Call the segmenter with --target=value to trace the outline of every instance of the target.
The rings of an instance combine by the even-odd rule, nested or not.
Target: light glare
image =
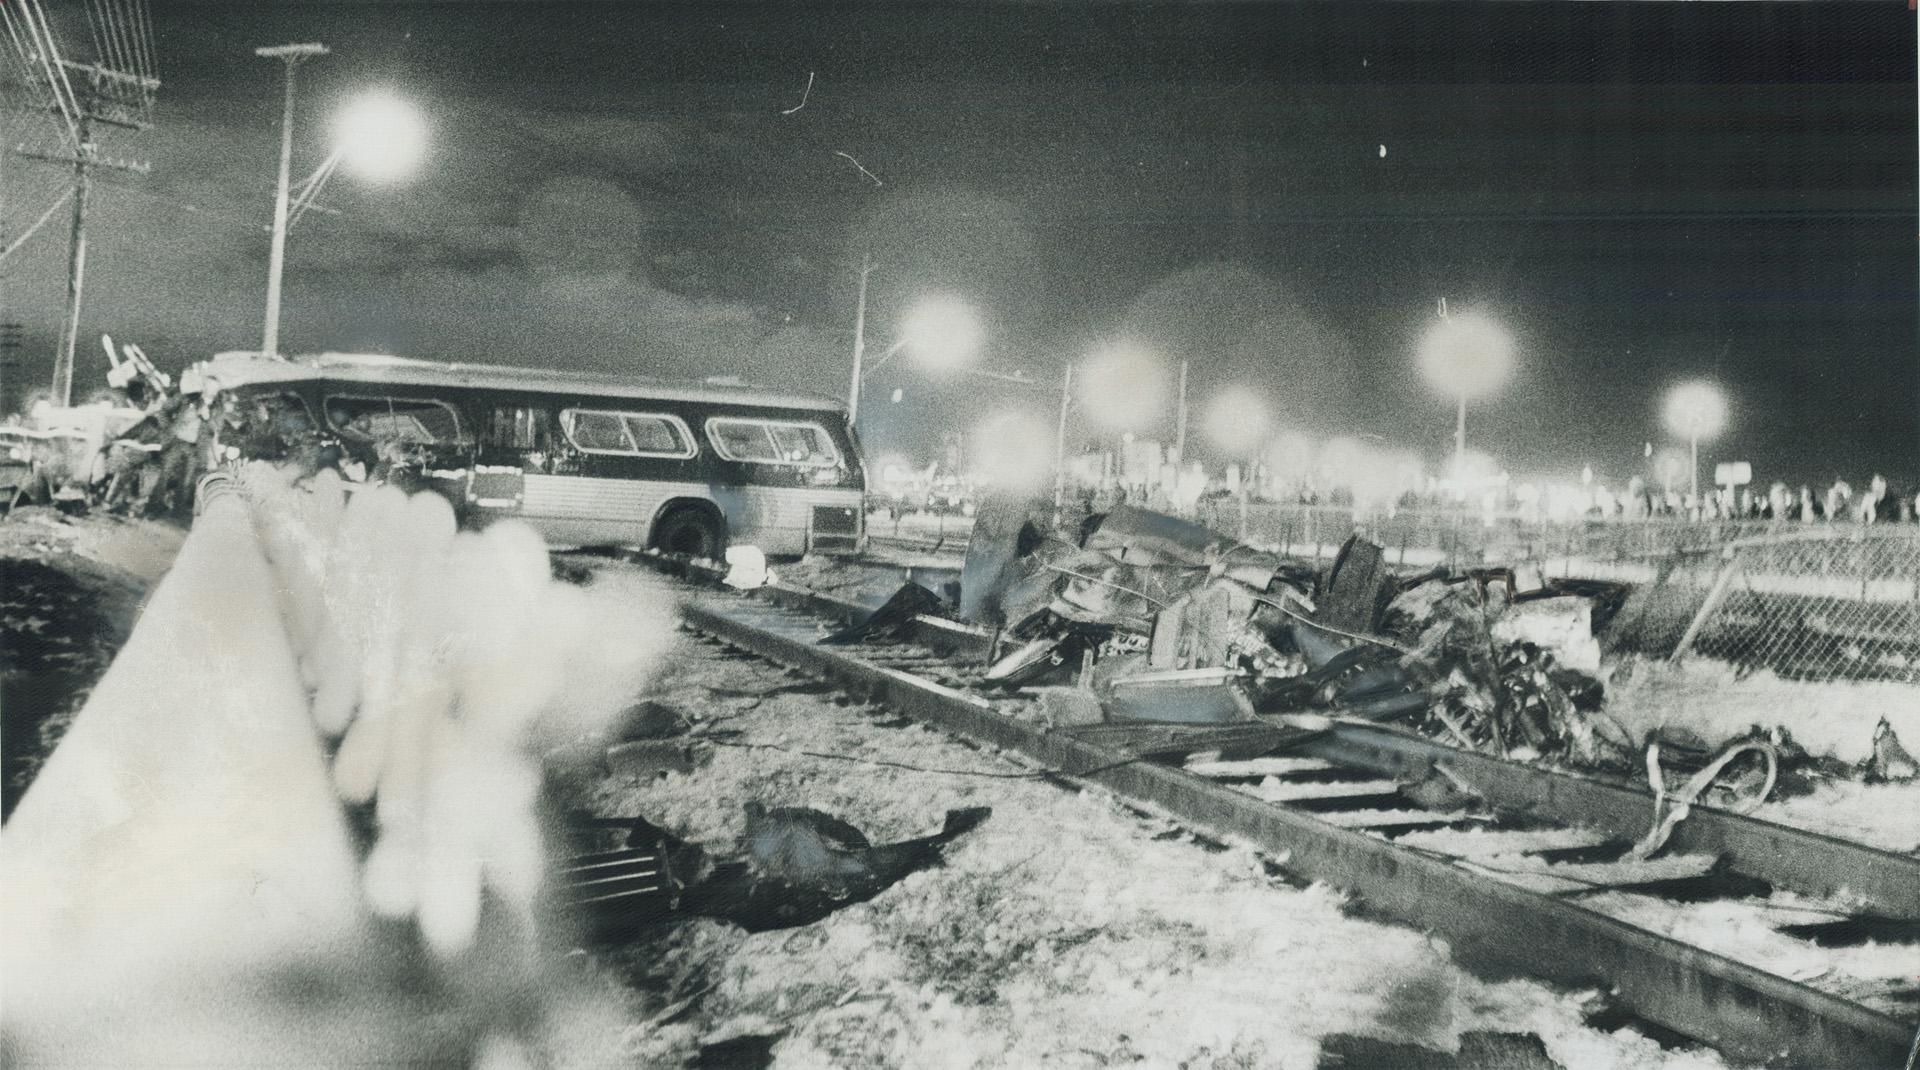
[[[1257,395],[1245,389],[1231,389],[1215,397],[1206,412],[1206,426],[1209,436],[1218,447],[1235,457],[1251,455],[1265,438],[1268,420],[1266,407]]]
[[[933,370],[953,370],[970,363],[981,348],[983,333],[977,316],[967,304],[953,297],[935,297],[921,302],[912,309],[902,325],[902,338],[906,348],[916,361]]]
[[[1726,416],[1726,404],[1723,394],[1714,384],[1704,381],[1693,381],[1680,384],[1670,391],[1664,409],[1665,421],[1670,431],[1683,438],[1694,440],[1711,439],[1723,428]]]
[[[1442,320],[1428,331],[1419,350],[1419,363],[1428,380],[1452,398],[1472,398],[1490,393],[1504,383],[1511,371],[1513,360],[1512,339],[1503,328],[1478,313],[1466,313]]]
[[[362,177],[376,181],[388,181],[404,177],[416,168],[424,154],[426,131],[425,124],[415,109],[390,94],[376,93],[358,98],[339,115],[335,130],[337,151],[345,164]]]
[[[1089,358],[1075,374],[1077,401],[1099,427],[1110,431],[1139,430],[1161,418],[1166,407],[1169,374],[1166,365],[1157,355],[1133,346],[1122,345],[1106,349]]]

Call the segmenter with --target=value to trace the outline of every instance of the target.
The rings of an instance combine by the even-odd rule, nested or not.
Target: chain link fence
[[[1503,567],[1549,576],[1630,583],[1632,594],[1601,638],[1614,650],[1659,657],[1697,653],[1791,677],[1813,679],[1888,679],[1920,683],[1920,529],[1912,526],[1758,521],[1613,520],[1550,521],[1462,512],[1366,513],[1343,507],[1253,504],[1218,499],[1202,503],[1201,522],[1251,543],[1307,559],[1331,559],[1348,536],[1358,533],[1384,547],[1388,563],[1401,571]]]
[[[1663,658],[1699,654],[1793,678],[1920,681],[1920,531],[1910,529],[1836,526],[1816,530],[1756,535],[1731,541],[1717,551],[1678,552],[1658,560],[1655,578],[1637,586],[1609,630],[1608,641],[1613,648]]]

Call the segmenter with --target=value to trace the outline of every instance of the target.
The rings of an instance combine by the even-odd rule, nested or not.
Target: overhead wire
[[[51,114],[60,103],[56,87],[50,84],[40,68],[37,34],[33,33],[31,24],[23,26],[28,17],[24,10],[16,17],[11,5],[0,4],[0,18],[4,23],[15,53],[18,57],[20,74],[27,87],[38,99],[32,109]],[[60,107],[60,113],[64,117],[64,107]]]
[[[114,70],[131,71],[131,65],[128,55],[128,48],[124,24],[118,16],[118,5],[109,0],[101,4],[109,30],[109,67]]]
[[[72,187],[67,187],[44,212],[15,239],[0,252],[0,262],[4,262],[9,257],[49,221],[52,217],[73,195]]]
[[[79,130],[84,113],[73,90],[62,56],[53,35],[40,0],[23,0],[23,11],[30,13],[30,19],[37,15],[42,63],[48,72],[50,83],[54,85],[56,94],[64,93],[64,104],[71,124],[76,153],[80,149],[82,142]]]
[[[151,21],[151,12],[148,0],[133,0],[143,55],[143,75],[148,81],[142,85],[144,109],[150,117],[155,89],[154,82],[158,81],[157,48]]]
[[[83,8],[87,17],[94,53],[98,57],[106,57],[106,51],[103,20],[101,18],[101,0],[93,0]]]
[[[70,85],[66,97],[60,92],[65,81],[63,72],[56,73],[47,51],[50,42],[43,42],[41,29],[35,18],[38,0],[20,0],[19,17],[24,26],[26,40],[22,41],[15,26],[10,7],[0,5],[0,13],[6,13],[10,32],[14,35],[15,43],[34,80],[45,85],[53,105],[64,122],[67,136],[73,150],[77,152],[80,143],[77,107],[70,99]]]

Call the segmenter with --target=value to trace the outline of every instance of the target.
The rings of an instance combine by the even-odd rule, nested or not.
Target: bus
[[[855,553],[863,543],[866,476],[844,404],[830,399],[719,380],[679,382],[584,372],[430,361],[374,354],[325,353],[288,359],[240,352],[219,354],[190,368],[180,384],[207,412],[205,442],[210,460],[259,459],[338,467],[351,480],[380,480],[445,494],[466,527],[514,517],[534,527],[552,547],[635,546],[718,559],[729,544],[753,545],[769,556]]]

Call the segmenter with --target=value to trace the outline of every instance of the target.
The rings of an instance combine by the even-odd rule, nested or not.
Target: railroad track
[[[695,584],[683,603],[683,624],[708,640],[755,654],[969,740],[1001,749],[1071,780],[1094,783],[1209,836],[1246,842],[1276,857],[1292,874],[1348,890],[1372,909],[1446,937],[1464,965],[1608,991],[1632,1014],[1751,1063],[1819,1067],[1912,1067],[1920,1017],[1920,859],[1701,806],[1677,827],[1662,854],[1640,862],[1625,855],[1653,821],[1654,799],[1644,789],[1460,751],[1396,729],[1344,722],[1311,732],[1259,723],[1208,727],[1114,724],[1051,729],[1031,695],[979,691],[989,636],[968,626],[921,617],[904,638],[822,647],[821,634],[865,613],[863,608],[804,590],[769,586],[750,596],[712,588],[710,573],[653,558]],[[1846,955],[1874,944],[1912,964],[1894,978],[1848,972]],[[1469,809],[1407,788],[1436,769],[1477,804]],[[1746,933],[1742,947],[1716,947],[1715,927]],[[1697,943],[1675,936],[1709,915]]]
[[[943,535],[913,534],[868,534],[868,542],[875,549],[918,554],[950,554],[961,558],[966,554],[970,535],[968,531],[957,531]]]

